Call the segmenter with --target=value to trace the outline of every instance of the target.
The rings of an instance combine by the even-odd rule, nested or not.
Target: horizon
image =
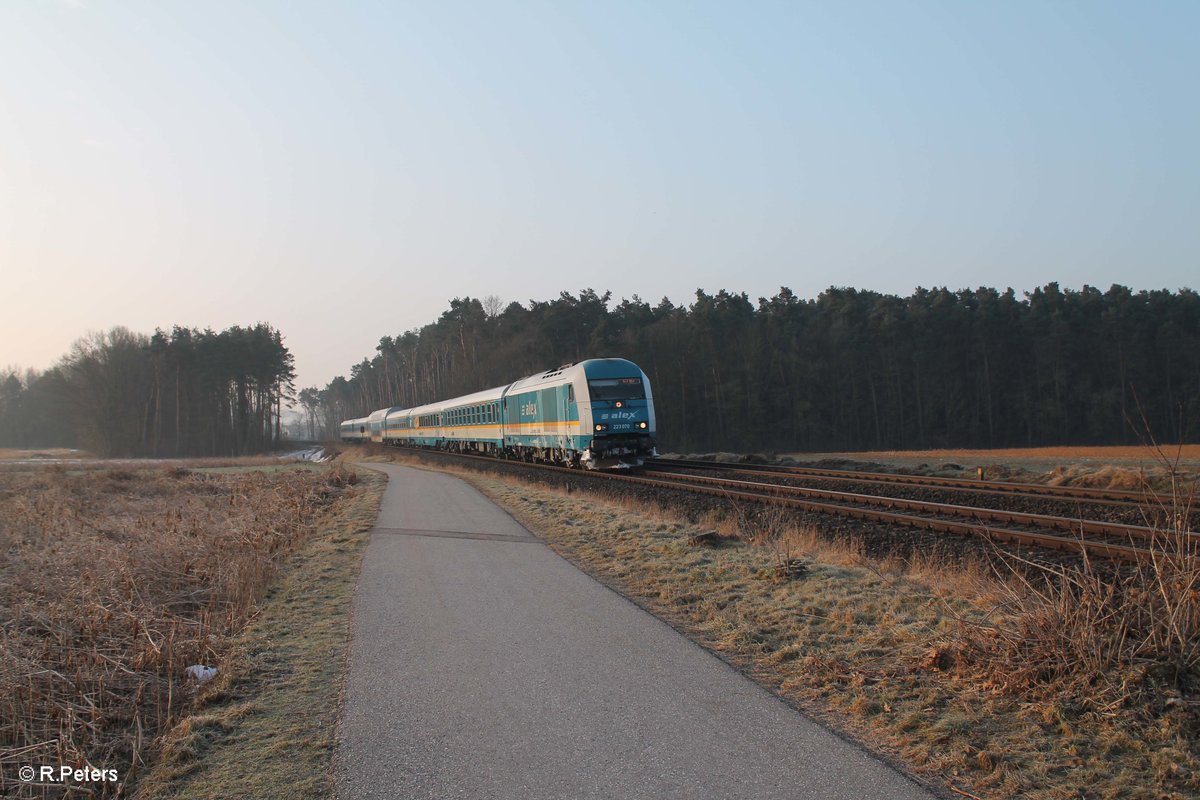
[[[828,291],[846,290],[890,296],[907,299],[920,290],[935,292],[943,289],[956,294],[990,288],[1002,295],[1009,291],[1013,291],[1019,301],[1025,301],[1035,292],[1053,284],[1065,292],[1080,292],[1089,287],[1105,294],[1117,285],[1127,289],[1133,294],[1163,291],[1174,294],[1197,291],[1190,286],[1137,288],[1124,284],[1112,284],[1102,287],[1085,284],[1078,287],[1062,286],[1056,281],[1050,281],[1045,284],[1027,289],[1015,287],[984,286],[952,288],[944,285],[918,286],[908,293],[880,292],[871,288],[831,285],[810,298],[795,294],[799,302],[815,302]],[[304,384],[299,379],[299,372],[295,385],[296,395],[303,388],[325,389],[336,377],[348,378],[354,366],[377,355],[379,342],[384,338],[397,338],[407,333],[418,333],[424,326],[435,324],[452,301],[472,299],[482,303],[489,298],[479,297],[448,298],[442,309],[425,321],[405,330],[380,334],[367,351],[347,361],[345,367],[322,383]],[[684,302],[665,296],[653,301],[635,293],[627,297],[612,296],[604,303],[609,312],[623,301],[637,298],[654,309],[664,301],[669,301],[677,308],[690,308],[701,291],[712,297],[724,292],[737,296],[746,296],[750,303],[756,307],[788,287],[782,285],[772,294],[756,296],[746,291],[723,288],[713,290],[697,287]],[[30,371],[41,374],[56,367],[75,344],[98,334],[107,333],[110,328],[84,331],[72,339],[70,345],[45,366],[11,363],[0,363],[0,375],[13,374],[22,379]],[[186,325],[179,322],[149,330],[137,330],[118,324],[112,328],[124,328],[136,335],[152,336],[158,331],[169,333],[172,327],[220,331],[212,325]],[[268,319],[230,323],[229,327],[249,328],[257,324],[266,324],[280,331],[285,347],[289,344],[287,331],[280,328]],[[514,302],[529,310],[534,302],[549,302],[559,298],[555,297],[533,298],[526,301],[506,301],[502,297],[498,315]],[[285,408],[285,415],[290,424],[301,410],[294,397]],[[592,287],[577,291],[561,290],[575,297]],[[595,354],[587,357],[609,357],[620,354]],[[607,290],[593,290],[602,299]],[[297,353],[289,348],[289,352],[299,361]]]

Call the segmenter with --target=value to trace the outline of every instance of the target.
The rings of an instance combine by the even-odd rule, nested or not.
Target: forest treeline
[[[0,447],[81,447],[101,456],[201,456],[250,454],[270,449],[281,439],[281,410],[293,393],[293,359],[279,331],[262,322],[251,327],[234,326],[219,332],[176,327],[147,336],[119,327],[78,340],[56,366],[46,371],[0,372]]]
[[[1159,442],[1195,441],[1200,428],[1200,297],[1191,289],[1134,292],[1125,287],[1066,289],[1052,283],[1032,291],[918,289],[908,297],[832,287],[813,300],[802,300],[787,288],[754,304],[745,293],[698,291],[691,305],[649,304],[636,297],[616,303],[592,290],[504,307],[495,297],[455,299],[436,322],[380,341],[375,353],[323,388],[306,388],[298,396],[314,428],[329,436],[339,421],[391,405],[411,406],[500,385],[547,368],[592,357],[621,356],[637,362],[651,378],[658,418],[660,451],[799,451],[1136,443],[1149,431]]]

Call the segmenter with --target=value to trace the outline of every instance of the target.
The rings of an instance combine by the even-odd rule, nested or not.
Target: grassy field
[[[458,471],[577,565],[723,657],[787,700],[943,789],[983,798],[1179,798],[1200,796],[1200,704],[1188,688],[1194,673],[1180,681],[1148,667],[1153,660],[1122,651],[1106,661],[1075,650],[1106,647],[1115,631],[1111,624],[1121,600],[1110,597],[1106,604],[1085,590],[1065,593],[1050,581],[1039,590],[984,563],[958,565],[866,559],[853,549],[827,544],[817,531],[793,528],[783,516],[745,509],[690,525],[648,506],[616,502],[577,491],[570,494],[474,472]],[[1194,583],[1162,590],[1182,592],[1178,612],[1186,647],[1197,620],[1195,556],[1169,577]],[[689,537],[708,528],[722,533],[719,547],[689,546]],[[1127,617],[1129,641],[1146,633]]]
[[[113,468],[82,471],[51,467],[0,474],[0,668],[0,794],[7,796],[66,796],[227,797],[311,796],[326,786],[347,627],[347,609],[365,535],[374,519],[383,482],[373,474],[365,480],[345,468],[284,467],[273,461],[270,469],[199,471],[176,465],[146,469]],[[119,778],[69,791],[19,782],[16,767],[28,763],[116,769]],[[217,666],[218,677],[200,686],[185,677],[185,667],[195,664]],[[251,773],[271,778],[270,786],[246,780]]]
[[[929,461],[944,460],[1002,459],[1006,460],[1049,459],[1066,462],[1095,461],[1111,462],[1117,460],[1136,461],[1153,459],[1153,454],[1146,446],[1092,446],[986,449],[939,449],[908,451],[871,451],[851,453],[819,454],[800,454],[810,458],[816,455],[834,455],[867,459],[892,458],[899,457]],[[1164,450],[1170,455],[1178,454],[1181,459],[1192,461],[1200,460],[1200,445],[1184,445],[1180,447],[1168,446]]]
[[[977,449],[948,449],[913,451],[877,451],[806,453],[785,455],[785,463],[824,464],[841,468],[896,469],[922,474],[1056,485],[1080,486],[1140,491],[1148,487],[1159,493],[1181,489],[1191,492],[1200,486],[1200,445],[1179,445],[1159,448],[1144,446],[1053,447],[981,450]]]
[[[1182,473],[1186,483],[1194,485],[1200,472],[1200,444],[1155,448],[1144,446],[1053,447],[982,450],[978,449],[949,449],[914,451],[876,451],[791,454],[792,459],[807,462],[828,460],[872,463],[908,468],[923,466],[934,468],[948,466],[971,472],[982,466],[994,478],[1063,484],[1105,486],[1116,488],[1136,488],[1144,481],[1162,485],[1170,472]]]

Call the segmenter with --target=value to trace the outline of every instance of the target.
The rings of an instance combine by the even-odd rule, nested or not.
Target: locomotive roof
[[[622,358],[598,358],[590,359],[534,374],[514,382],[508,389],[508,393],[540,385],[558,385],[572,380],[578,376],[581,370],[586,379],[629,377],[640,377],[642,373],[639,367],[632,362]]]
[[[618,378],[629,377],[640,377],[642,373],[641,369],[631,361],[621,358],[599,358],[580,362],[588,379]]]

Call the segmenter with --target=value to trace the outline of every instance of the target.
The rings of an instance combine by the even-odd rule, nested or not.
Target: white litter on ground
[[[214,677],[218,671],[217,667],[212,667],[201,665],[191,665],[185,669],[185,674],[199,683],[202,683]]]

